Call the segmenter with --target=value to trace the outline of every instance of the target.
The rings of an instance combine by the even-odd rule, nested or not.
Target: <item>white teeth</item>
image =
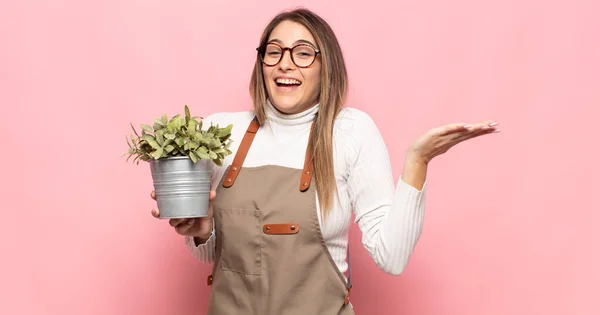
[[[297,80],[293,79],[289,79],[279,78],[275,81],[279,84],[301,84],[301,82]]]

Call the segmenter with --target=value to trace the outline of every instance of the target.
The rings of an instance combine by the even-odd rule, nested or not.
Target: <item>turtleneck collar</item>
[[[276,124],[283,125],[301,125],[311,123],[314,121],[315,117],[318,112],[319,108],[319,104],[315,105],[312,107],[306,110],[296,114],[285,114],[279,111],[272,105],[267,98],[267,108],[266,112],[268,120]]]

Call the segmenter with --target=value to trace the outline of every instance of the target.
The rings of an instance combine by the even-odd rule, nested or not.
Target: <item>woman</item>
[[[395,276],[403,272],[420,234],[424,215],[426,171],[430,161],[461,141],[497,131],[492,121],[472,125],[452,124],[432,129],[417,139],[407,151],[403,174],[395,188],[388,153],[377,127],[368,115],[356,109],[343,107],[347,89],[347,75],[342,53],[334,33],[324,20],[308,10],[300,9],[278,15],[266,28],[261,38],[250,86],[254,107],[252,112],[218,113],[206,118],[205,123],[233,124],[234,154],[213,171],[212,212],[208,218],[169,220],[177,233],[186,236],[186,243],[192,254],[205,263],[213,263],[213,274],[208,280],[212,286],[208,314],[354,314],[349,302],[350,282],[344,275],[349,266],[347,262],[348,234],[352,210],[363,235],[362,243],[379,268]],[[151,212],[158,218],[158,209]]]

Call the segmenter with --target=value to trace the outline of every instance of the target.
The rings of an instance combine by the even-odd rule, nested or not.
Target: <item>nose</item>
[[[279,66],[282,71],[291,70],[293,70],[295,68],[295,64],[293,62],[291,58],[291,51],[289,50],[284,50],[283,53],[281,61],[279,62]]]

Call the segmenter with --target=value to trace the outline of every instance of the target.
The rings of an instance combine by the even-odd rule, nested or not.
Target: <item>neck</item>
[[[277,109],[267,100],[267,120],[276,124],[283,125],[300,125],[309,124],[313,122],[319,109],[319,103],[299,113],[293,114],[286,114],[281,112]]]

